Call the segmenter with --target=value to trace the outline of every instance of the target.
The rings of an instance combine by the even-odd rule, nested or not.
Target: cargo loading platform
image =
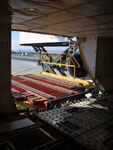
[[[30,108],[30,109],[34,108],[43,109],[47,109],[56,105],[62,104],[69,100],[69,101],[73,101],[79,98],[80,98],[84,97],[87,92],[92,89],[91,87],[93,86],[92,82],[90,82],[78,79],[73,79],[66,77],[62,78],[62,76],[50,74],[48,73],[42,73],[44,74],[32,75],[28,75],[12,76],[12,95],[15,102],[17,106],[22,109]]]

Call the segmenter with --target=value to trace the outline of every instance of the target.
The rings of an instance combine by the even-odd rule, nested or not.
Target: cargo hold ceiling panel
[[[52,34],[56,35],[69,36],[88,36],[92,35],[111,36],[113,35],[113,1],[111,0],[107,1],[107,0],[100,1],[96,0],[95,1],[91,0],[19,0],[21,1],[15,0],[9,0],[10,9],[12,12],[12,30],[18,30],[30,32]]]

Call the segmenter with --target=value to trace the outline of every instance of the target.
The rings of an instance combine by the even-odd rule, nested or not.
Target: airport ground
[[[21,56],[13,56],[12,54],[11,65],[11,74],[14,75],[18,75],[33,74],[38,74],[42,72],[42,66],[38,65],[38,57]],[[89,76],[85,78],[81,78],[83,79],[90,80]],[[65,72],[67,76],[70,76],[68,72],[66,70]],[[60,73],[56,70],[55,70],[58,75]]]
[[[36,57],[32,57],[18,56],[12,56],[11,63],[11,74],[14,75],[19,75],[32,74],[36,74],[41,72],[42,71],[42,67],[38,65],[38,61]]]
[[[11,64],[11,74],[14,75],[18,75],[33,74],[38,74],[42,72],[42,66],[40,65],[38,65],[38,57],[21,56],[16,56],[12,55]],[[68,72],[66,70],[65,73],[68,75],[66,76],[70,76]],[[60,73],[56,70],[55,70],[58,75]]]

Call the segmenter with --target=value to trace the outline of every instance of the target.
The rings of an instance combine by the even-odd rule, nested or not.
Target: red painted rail
[[[26,90],[13,84],[12,85],[12,89],[16,90],[16,91],[24,93],[22,92],[26,92]]]
[[[34,78],[34,76],[45,81],[50,81],[48,82],[55,83],[56,84],[57,82],[57,84],[63,86],[61,85],[65,86],[65,88],[71,89],[77,91],[78,91],[81,90],[79,91],[84,90],[84,87],[80,85],[79,85],[76,83],[71,83],[68,81],[64,81],[50,77],[46,76],[44,76],[36,75],[38,76],[34,75],[30,75],[28,76],[33,76]]]
[[[36,80],[46,83],[56,86],[62,87],[66,89],[71,89],[75,87],[75,85],[66,84],[62,82],[53,80],[48,78],[49,79],[45,78],[42,78],[38,76],[32,75],[26,75],[24,76],[35,80]]]
[[[47,87],[46,86],[31,82],[32,81],[28,81],[24,79],[22,79],[16,76],[13,76],[12,79],[13,80],[25,85],[26,85],[35,89],[43,92],[55,97],[56,98],[61,97],[59,96],[67,95],[67,93],[58,91],[58,90]]]
[[[50,100],[40,95],[34,93],[30,91],[24,89],[13,84],[12,85],[12,94],[14,101],[27,100],[32,104],[36,106],[38,107],[36,108],[43,109],[41,108],[46,109],[47,109],[47,105],[49,101]]]

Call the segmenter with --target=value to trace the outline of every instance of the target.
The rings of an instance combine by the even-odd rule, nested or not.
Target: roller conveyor
[[[46,78],[39,75],[40,76],[30,75],[22,75],[20,76],[13,76],[12,79],[12,94],[14,98],[15,101],[25,100],[29,101],[32,105],[34,105],[38,108],[42,108],[47,109],[51,104],[54,105],[58,104],[58,105],[67,101],[68,100],[72,101],[78,99],[78,97],[81,98],[85,96],[85,94],[84,87],[77,85],[76,88],[78,87],[78,90],[72,89],[76,86],[72,83],[66,83],[63,81],[56,79],[58,80],[49,79],[51,78],[47,77]]]
[[[15,81],[18,82],[22,84],[31,88],[35,88],[34,89],[39,91],[42,92],[47,93],[45,94],[52,95],[50,96],[56,98],[63,95],[67,95],[66,94],[65,92],[61,92],[57,90],[50,88],[46,86],[46,87],[43,85],[31,82],[32,81],[28,81],[19,77],[16,76],[12,78],[14,82]]]
[[[20,78],[24,79],[31,82],[42,85],[48,88],[48,87],[59,91],[62,92],[69,93],[67,94],[77,93],[77,92],[69,89],[63,88],[63,87],[50,84],[49,84],[45,82],[40,81],[35,79],[24,76],[20,76]]]
[[[81,86],[76,85],[76,86],[72,84],[67,83],[60,81],[54,79],[54,80],[51,78],[52,79],[48,78],[41,76],[36,75],[38,76],[32,75],[26,75],[24,76],[35,80],[36,80],[46,83],[56,86],[62,87],[67,89],[71,89],[69,90],[77,88],[81,88]]]
[[[12,91],[17,92],[22,92],[20,93],[26,92],[26,90],[13,84],[12,85]]]
[[[28,90],[24,90],[24,89],[19,87],[16,85],[12,84],[12,95],[14,99],[14,101],[26,101],[27,102],[28,101],[32,104],[36,106],[38,108],[43,108],[47,109],[47,102],[50,100],[38,94],[36,94]]]
[[[22,86],[21,87],[26,89],[36,94],[40,94],[40,95],[45,97],[49,99],[52,99],[53,97],[43,92],[37,90],[31,87],[25,85],[16,81],[12,81],[12,83],[18,86]]]

